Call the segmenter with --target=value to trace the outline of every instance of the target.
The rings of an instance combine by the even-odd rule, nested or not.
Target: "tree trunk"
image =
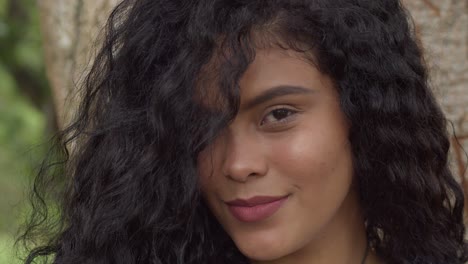
[[[99,45],[96,41],[99,32],[105,23],[113,7],[117,4],[118,0],[38,0],[38,4],[42,31],[47,76],[50,81],[57,118],[58,127],[62,128],[68,124],[76,109],[79,95],[74,93],[91,65],[94,52]]]
[[[452,154],[455,161],[454,168],[468,191],[468,185],[464,180],[464,170],[466,166],[466,159],[465,155],[455,139],[468,151],[468,85],[468,24],[468,0],[403,0],[404,3],[414,17],[417,33],[423,45],[428,65],[430,69],[434,91],[449,119],[453,124],[457,137],[452,136]],[[58,122],[61,127],[68,123],[76,108],[77,100],[74,88],[78,87],[89,66],[92,62],[93,48],[99,45],[91,45],[104,24],[112,8],[117,4],[118,0],[38,0],[40,12],[48,77],[52,86]]]

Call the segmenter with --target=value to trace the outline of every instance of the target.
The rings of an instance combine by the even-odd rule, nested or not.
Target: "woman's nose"
[[[226,132],[224,139],[224,144],[222,171],[223,175],[229,179],[239,182],[247,182],[249,178],[262,176],[266,175],[268,168],[264,150],[260,141],[254,135],[246,133],[240,133]]]

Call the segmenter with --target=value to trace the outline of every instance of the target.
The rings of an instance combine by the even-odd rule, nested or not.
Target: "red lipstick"
[[[234,217],[240,221],[245,222],[255,222],[263,220],[269,217],[275,213],[282,205],[288,198],[288,195],[284,196],[257,196],[247,199],[238,199],[226,202],[230,211]]]

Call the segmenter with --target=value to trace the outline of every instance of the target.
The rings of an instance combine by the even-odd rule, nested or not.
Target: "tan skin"
[[[297,53],[276,48],[257,50],[256,58],[240,80],[241,96],[241,108],[234,121],[213,144],[201,153],[198,160],[201,187],[206,201],[215,216],[243,254],[249,258],[253,264],[268,263],[273,264],[311,264],[360,264],[363,258],[367,242],[365,234],[364,220],[361,213],[357,192],[353,182],[352,156],[348,139],[349,125],[340,107],[338,94],[330,78],[320,72]],[[225,202],[237,198],[244,199],[257,195],[276,196],[289,195],[287,201],[272,215],[262,221],[246,223],[234,218]],[[277,94],[255,104],[250,103],[258,96],[275,89]],[[381,263],[371,249],[364,263],[369,264]],[[284,86],[293,86],[297,88],[285,90]]]

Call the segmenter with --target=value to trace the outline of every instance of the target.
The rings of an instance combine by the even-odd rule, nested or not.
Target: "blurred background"
[[[0,263],[19,263],[14,260],[11,245],[20,220],[26,209],[25,192],[30,177],[45,152],[47,138],[56,130],[55,121],[50,89],[46,79],[39,24],[38,10],[34,0],[0,0]]]
[[[96,47],[99,43],[99,32],[106,20],[111,9],[117,4],[117,0],[0,0],[0,264],[9,263],[20,263],[14,256],[12,244],[18,227],[28,210],[27,191],[42,159],[50,145],[49,140],[55,132],[69,121],[78,100],[73,94],[74,88],[78,86],[90,65]],[[431,80],[435,93],[451,123],[452,141],[451,158],[454,171],[466,190],[468,186],[465,181],[466,173],[466,155],[462,149],[468,150],[468,0],[403,0],[414,18],[416,32],[423,47],[432,78]]]

